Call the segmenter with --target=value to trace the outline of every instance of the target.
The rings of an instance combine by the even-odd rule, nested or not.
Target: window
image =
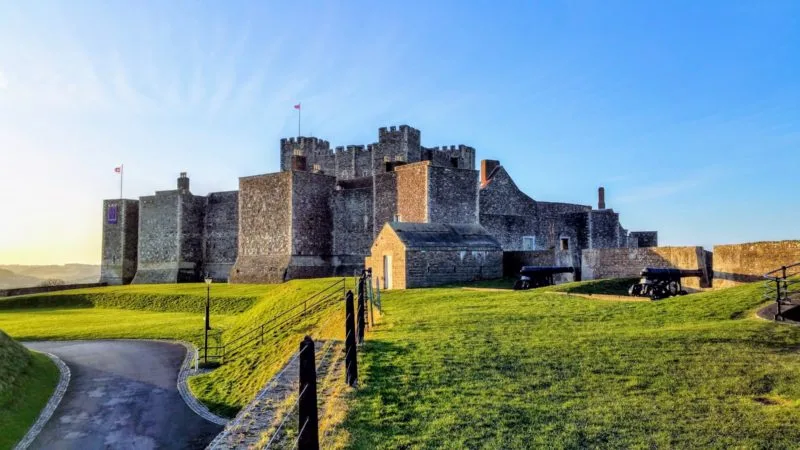
[[[303,153],[302,149],[298,148],[294,148],[293,151],[293,155],[296,156],[302,156],[303,154]]]
[[[458,168],[459,157],[451,157],[450,160],[450,162],[453,168]]]
[[[535,248],[535,237],[533,236],[523,236],[522,239],[522,250],[534,250]]]
[[[560,241],[560,247],[562,251],[566,251],[569,250],[569,238],[561,238]]]
[[[321,169],[320,164],[313,164],[313,171],[315,172],[319,172]]]

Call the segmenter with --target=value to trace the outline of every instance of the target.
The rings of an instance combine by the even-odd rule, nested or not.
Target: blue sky
[[[118,179],[112,168],[124,162],[126,198],[173,188],[179,171],[189,171],[194,194],[237,188],[239,176],[278,171],[278,140],[296,134],[295,102],[303,103],[303,133],[322,137],[337,145],[373,143],[379,126],[407,124],[421,129],[424,146],[467,144],[476,148],[478,159],[500,159],[523,190],[535,199],[596,204],[596,187],[605,185],[608,205],[619,212],[627,229],[659,230],[661,245],[699,245],[800,238],[800,7],[798,2],[627,1],[513,2],[54,2],[0,2],[0,263],[100,262],[101,199],[118,196]]]

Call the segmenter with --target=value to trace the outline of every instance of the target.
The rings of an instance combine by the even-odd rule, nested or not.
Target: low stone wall
[[[694,278],[684,278],[683,283],[686,287],[695,288],[710,287],[711,281],[707,259],[707,253],[703,248],[699,247],[660,247],[587,249],[582,251],[582,280],[588,280],[610,278],[626,278],[639,276],[642,269],[647,267],[660,268],[672,268],[694,270],[700,269],[705,274],[700,279]]]
[[[531,251],[507,251],[503,252],[503,275],[507,277],[515,277],[519,276],[520,269],[524,266],[556,266],[556,260],[554,250],[535,250]]]
[[[107,283],[103,282],[104,283],[94,283],[74,284],[55,286],[41,286],[10,289],[0,290],[0,297],[6,297],[41,293],[66,290],[99,287],[107,286]]]
[[[800,262],[800,240],[789,240],[785,241],[778,241],[747,243],[731,245],[718,245],[714,247],[714,280],[713,284],[715,288],[735,286],[744,283],[762,280],[763,275],[780,267]]]

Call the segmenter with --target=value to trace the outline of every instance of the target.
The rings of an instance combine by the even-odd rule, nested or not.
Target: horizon
[[[6,212],[0,224],[0,265],[100,264],[103,199],[119,197],[119,177],[113,169],[124,163],[124,198],[135,198],[174,188],[179,172],[188,172],[195,195],[238,189],[238,177],[279,171],[279,139],[297,135],[296,103],[302,103],[302,133],[330,141],[331,147],[375,143],[379,127],[406,124],[420,130],[425,147],[464,144],[476,148],[476,160],[499,159],[522,190],[535,200],[597,205],[597,187],[605,186],[607,206],[618,212],[625,229],[658,231],[660,246],[698,245],[712,251],[714,245],[796,239],[800,211],[788,205],[799,184],[793,170],[800,169],[800,87],[797,83],[800,3],[678,2],[657,5],[620,2],[470,4],[409,2],[401,8],[366,3],[267,5],[254,2],[214,5],[144,2],[131,9],[94,1],[79,3],[0,4],[0,203]]]

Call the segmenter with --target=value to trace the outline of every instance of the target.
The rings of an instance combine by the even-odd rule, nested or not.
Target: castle
[[[656,232],[629,232],[620,225],[618,213],[606,208],[601,187],[598,209],[585,205],[536,201],[519,190],[504,167],[497,161],[484,160],[475,170],[475,149],[464,145],[428,148],[421,145],[420,131],[406,125],[379,129],[378,142],[365,146],[330,147],[328,141],[306,136],[280,140],[280,172],[239,178],[239,191],[212,193],[204,197],[191,194],[187,174],[181,173],[176,190],[163,191],[135,200],[104,200],[103,245],[101,281],[111,284],[197,281],[207,274],[213,278],[238,283],[272,283],[297,278],[350,275],[364,267],[376,238],[387,223],[429,224],[439,232],[455,236],[454,229],[487,234],[501,252],[553,251],[554,263],[580,268],[582,249],[657,246]],[[459,249],[457,240],[448,244],[452,252]],[[416,227],[414,233],[425,232],[425,226]],[[458,225],[445,229],[440,224]]]

